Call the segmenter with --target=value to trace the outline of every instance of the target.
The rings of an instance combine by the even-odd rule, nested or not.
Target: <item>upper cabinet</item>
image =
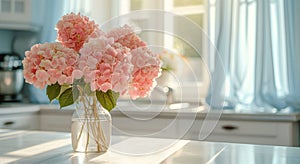
[[[41,27],[41,23],[43,19],[44,0],[0,0],[0,29],[19,30],[23,30],[36,31],[40,29]]]

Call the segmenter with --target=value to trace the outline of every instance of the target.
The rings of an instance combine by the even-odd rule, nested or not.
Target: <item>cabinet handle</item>
[[[12,121],[8,121],[3,124],[3,125],[8,126],[14,124],[14,122]]]
[[[222,129],[227,130],[229,131],[238,129],[238,127],[230,125],[226,125],[222,126]]]

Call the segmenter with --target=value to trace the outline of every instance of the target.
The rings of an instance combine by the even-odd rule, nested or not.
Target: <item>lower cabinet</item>
[[[208,128],[202,128],[204,118],[200,117],[191,119],[187,117],[183,117],[179,118],[175,115],[162,114],[162,116],[158,115],[150,115],[146,113],[138,113],[130,115],[125,115],[118,112],[112,112],[113,132],[112,130],[113,135],[141,136],[148,137],[173,138],[179,139],[198,140],[221,142],[241,143],[252,144],[294,146],[300,146],[299,141],[299,121],[274,121],[255,120],[255,118],[246,120],[240,119],[241,120],[233,119],[220,119],[214,127],[214,124],[209,124]],[[41,110],[39,114],[40,125],[39,130],[53,131],[70,132],[73,110]],[[22,123],[37,117],[20,117],[14,116],[15,119],[2,119],[1,126],[7,126],[18,128],[27,127],[27,129],[35,127],[32,121],[27,125]],[[199,139],[199,135],[201,132],[201,136],[208,136],[203,138]],[[12,120],[19,121],[11,124]]]
[[[71,125],[72,121],[72,118],[73,110],[56,110],[52,109],[54,110],[41,110],[40,113],[40,130],[47,131],[53,131],[66,132],[70,132]]]
[[[25,113],[4,114],[1,114],[0,117],[0,129],[9,129],[28,130],[38,130],[39,128],[39,116],[37,112],[27,112]]]
[[[248,121],[223,120],[219,120],[217,124],[203,130],[203,120],[198,118],[192,122],[191,120],[187,119],[161,118],[156,118],[146,121],[141,119],[137,119],[122,117],[113,117],[113,134],[118,135],[141,136],[150,137],[173,138],[193,140],[199,140],[219,142],[244,143],[270,145],[295,146],[299,146],[299,122],[283,122],[261,121]],[[201,132],[201,135],[206,137],[199,139],[199,135]]]
[[[279,122],[265,121],[244,121],[220,120],[214,128],[212,132],[203,140],[209,141],[224,142],[239,143],[260,144],[267,145],[290,146],[299,146],[299,122],[283,122],[277,121]],[[197,120],[191,128],[184,138],[186,139],[199,140],[199,136],[201,127],[203,121]],[[201,133],[207,133],[207,131],[201,131]]]

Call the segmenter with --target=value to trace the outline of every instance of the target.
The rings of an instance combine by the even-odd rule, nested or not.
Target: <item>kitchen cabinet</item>
[[[40,120],[40,130],[49,131],[69,132],[70,132],[71,125],[72,121],[72,115],[74,111],[74,108],[70,107],[69,108],[60,110],[58,109],[59,107],[55,105],[41,105],[40,108],[40,114],[39,112]]]
[[[0,128],[3,129],[14,129],[31,130],[35,130],[39,129],[39,121],[38,114],[36,113],[24,113],[22,114],[11,114],[1,115],[0,118]]]
[[[239,121],[233,120],[223,120],[221,119],[211,133],[205,140],[209,141],[226,142],[238,143],[261,144],[268,145],[291,146],[299,146],[299,127],[298,122],[286,121],[283,122],[279,121],[253,121],[237,120]],[[204,121],[200,119],[195,121],[195,122],[189,131],[183,138],[188,139],[198,140],[199,133],[203,122]],[[184,126],[184,119],[182,125],[180,126]]]
[[[14,129],[31,130],[35,130],[39,129],[39,107],[37,106],[31,105],[27,105],[21,104],[23,105],[0,105],[0,128],[3,129]]]
[[[0,0],[0,29],[19,30],[23,30],[36,31],[40,29],[41,23],[43,20],[43,14],[45,10],[44,5],[45,1],[41,0]]]
[[[282,114],[278,113],[237,113],[232,110],[228,110],[223,112],[219,121],[205,141],[244,143],[270,145],[295,146],[300,146],[299,139],[299,128],[300,113],[286,113]],[[136,111],[123,111],[113,110],[111,111],[113,126],[113,135],[143,136],[165,138],[176,138],[192,140],[198,140],[200,129],[201,129],[206,116],[206,112],[192,113],[196,111],[187,111],[182,113],[179,118],[177,111],[163,111],[158,114],[154,112]],[[41,107],[40,115],[41,121],[41,130],[70,132],[70,128],[72,115],[74,110],[57,110],[57,107],[51,106]]]
[[[285,146],[300,146],[299,141],[299,113],[279,114],[270,113],[270,114],[263,113],[259,114],[251,113],[248,114],[236,113],[233,111],[223,113],[220,119],[215,127],[211,128],[212,131],[204,141],[225,142],[242,143]],[[168,112],[159,114],[149,121],[143,121],[144,117],[139,114],[139,117],[131,117],[135,115],[130,112],[124,115],[122,112],[112,112],[113,127],[114,129],[113,133],[117,135],[131,135],[168,138],[176,138],[192,140],[199,140],[199,134],[205,119],[206,113],[198,113],[195,115],[187,112],[184,117],[178,117],[178,113],[174,112]],[[191,119],[194,120],[191,125]]]

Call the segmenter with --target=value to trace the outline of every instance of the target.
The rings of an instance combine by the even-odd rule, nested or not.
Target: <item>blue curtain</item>
[[[57,35],[57,31],[55,30],[55,26],[56,24],[63,15],[67,13],[73,12],[77,13],[78,12],[85,14],[87,14],[88,11],[90,6],[90,1],[84,0],[63,0],[65,1],[59,0],[40,0],[44,2],[42,3],[45,9],[43,14],[40,14],[44,16],[43,20],[45,20],[42,25],[42,29],[40,32],[40,43],[51,42],[55,42]],[[31,93],[27,96],[29,97],[29,101],[33,103],[49,103],[49,101],[46,95],[46,89],[41,90],[36,88],[32,85],[28,85],[29,93]],[[35,6],[38,7],[42,7],[40,6]]]
[[[212,43],[215,45],[224,65],[225,77],[225,82],[223,82],[223,87],[225,91],[225,107],[234,109],[238,111],[272,112],[276,112],[283,109],[300,109],[300,99],[298,99],[300,92],[300,87],[296,84],[300,82],[299,64],[300,58],[295,54],[294,21],[294,0],[209,0],[208,6],[209,16],[209,35]],[[210,51],[211,60],[215,60],[214,55],[216,55],[215,51]],[[212,72],[212,76],[214,79],[219,72]]]
[[[44,19],[43,27],[41,33],[41,41],[42,43],[47,42],[54,42],[56,39],[56,33],[55,26],[58,21],[63,14],[64,12],[64,1],[58,0],[53,0],[49,1],[47,0],[43,0],[45,1],[44,5],[45,4]]]
[[[63,14],[63,1],[59,0],[50,0],[52,1],[44,0],[40,0],[44,2],[42,3],[41,3],[45,9],[44,13],[40,14],[43,16],[44,23],[43,21],[42,26],[40,33],[40,43],[50,42],[54,42],[56,39],[56,33],[55,26],[57,22]],[[46,95],[46,89],[41,90],[36,88],[32,85],[25,85],[26,89],[27,87],[30,94],[26,96],[29,97],[29,101],[33,103],[49,103],[49,101]],[[33,6],[36,7],[42,7],[42,6]],[[24,93],[27,94],[29,93]]]

